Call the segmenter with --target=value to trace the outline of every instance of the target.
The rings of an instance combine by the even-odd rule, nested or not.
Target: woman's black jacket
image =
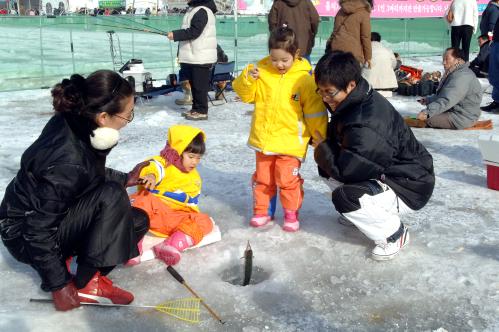
[[[125,186],[127,174],[105,168],[106,156],[110,150],[98,151],[91,147],[89,139],[92,124],[87,120],[67,114],[56,114],[49,120],[38,139],[22,154],[20,170],[8,186],[0,207],[0,232],[4,243],[12,255],[17,259],[32,266],[39,274],[42,280],[42,288],[47,291],[62,288],[70,279],[70,275],[66,268],[57,240],[57,228],[69,209],[84,195],[106,181],[117,181]]]

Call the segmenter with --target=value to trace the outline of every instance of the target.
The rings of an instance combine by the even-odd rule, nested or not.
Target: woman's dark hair
[[[335,51],[323,56],[318,62],[314,70],[316,84],[325,85],[333,85],[338,89],[345,91],[350,81],[354,81],[357,85],[361,78],[361,68],[359,63],[350,52]]]
[[[281,27],[277,28],[272,31],[268,41],[268,45],[269,51],[273,49],[281,49],[286,51],[294,56],[298,50],[298,41],[296,37],[295,32],[290,28],[285,25]]]
[[[69,113],[93,120],[96,114],[103,112],[113,115],[122,111],[124,99],[134,94],[134,88],[123,78],[118,74],[110,70],[99,70],[89,75],[86,79],[78,74],[74,74],[69,79],[65,79],[60,83],[56,84],[51,91],[54,110],[59,113]]]
[[[204,135],[203,133],[199,133],[199,134],[195,136],[193,140],[190,143],[185,149],[183,152],[198,154],[203,155],[205,152],[206,148],[204,139]]]

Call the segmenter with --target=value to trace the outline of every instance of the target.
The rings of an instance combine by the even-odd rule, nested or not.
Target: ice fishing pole
[[[185,287],[187,288],[190,293],[200,300],[201,304],[205,307],[214,318],[222,324],[226,324],[225,323],[204,301],[185,281],[181,275],[171,266],[168,266],[167,269],[170,274],[180,283]]]
[[[136,31],[149,33],[161,35],[163,36],[167,36],[167,33],[165,32],[153,31],[145,29],[134,28],[126,26],[116,25],[109,25],[94,23],[91,25],[98,26],[109,27],[118,29],[131,30]]]
[[[142,23],[125,17],[119,16],[113,16],[113,19],[116,18],[132,23],[132,27],[135,24],[137,24],[147,28],[153,29],[166,35],[167,32],[153,26]]]
[[[167,36],[167,33],[165,32],[152,31],[145,29],[133,28],[128,26],[118,25],[111,25],[95,23],[92,23],[92,26],[96,26],[107,27],[117,29],[130,30],[148,33],[158,34],[163,36]],[[81,23],[55,23],[57,24],[53,24],[50,26],[63,25],[84,25]]]

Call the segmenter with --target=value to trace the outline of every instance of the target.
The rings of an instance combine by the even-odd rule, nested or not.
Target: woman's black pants
[[[124,263],[130,259],[139,255],[137,244],[149,229],[149,220],[147,214],[142,210],[131,207],[127,193],[123,185],[116,182],[109,181],[83,196],[69,211],[59,226],[58,235],[58,240],[63,257],[77,256],[78,267],[75,282],[77,288],[83,288],[98,270],[104,275],[110,272],[116,265]]]

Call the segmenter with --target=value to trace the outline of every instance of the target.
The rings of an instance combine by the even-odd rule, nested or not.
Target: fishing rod
[[[145,29],[133,28],[128,26],[116,25],[111,25],[95,23],[92,23],[92,26],[97,26],[113,28],[118,29],[129,30],[142,32],[156,34],[164,36],[168,35],[167,34],[166,32],[162,32],[152,31]],[[49,26],[70,25],[85,25],[82,23],[56,23]]]
[[[115,18],[129,22],[133,23],[131,24],[133,25],[137,24],[147,28],[153,29],[159,32],[166,33],[164,34],[168,33],[164,31],[151,25],[149,25],[136,21],[126,17],[120,16],[112,16],[113,20]],[[100,17],[99,19],[101,19]]]

